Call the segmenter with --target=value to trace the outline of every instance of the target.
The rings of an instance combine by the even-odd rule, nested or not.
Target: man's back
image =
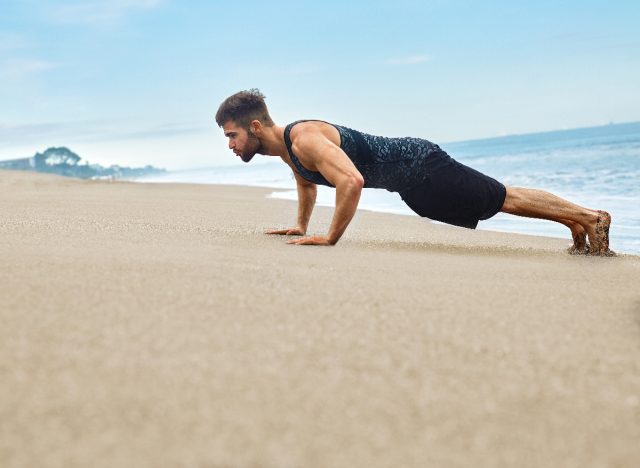
[[[399,192],[413,188],[423,182],[426,175],[435,169],[434,165],[439,166],[453,163],[452,159],[435,144],[423,139],[410,137],[392,138],[371,135],[350,128],[321,121],[300,120],[285,126],[284,138],[292,161],[298,173],[305,179],[317,184],[332,186],[320,173],[309,170],[302,165],[292,149],[291,130],[298,124],[309,122],[320,122],[333,127],[339,132],[340,139],[339,146],[351,160],[363,176],[366,188],[382,188],[394,192]]]

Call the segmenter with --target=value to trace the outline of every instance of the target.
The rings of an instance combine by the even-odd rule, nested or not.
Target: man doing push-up
[[[404,202],[420,216],[450,224],[474,229],[480,220],[487,220],[499,212],[559,222],[569,228],[573,238],[570,253],[609,256],[614,254],[609,248],[608,236],[611,217],[607,212],[584,208],[543,190],[505,186],[500,182],[454,160],[436,144],[420,138],[389,138],[371,135],[319,120],[300,120],[282,127],[275,124],[270,116],[262,94],[256,88],[229,96],[220,106],[215,119],[229,141],[229,148],[246,163],[256,154],[279,156],[292,170],[297,184],[298,200],[298,218],[295,227],[266,232],[272,234],[305,236],[316,198],[316,184],[327,185],[336,188],[336,204],[333,218],[327,235],[294,238],[288,243],[304,245],[333,245],[337,243],[355,214],[363,188],[382,188],[399,193]]]

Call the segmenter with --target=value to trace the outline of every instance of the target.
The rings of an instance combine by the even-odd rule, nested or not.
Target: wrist
[[[334,245],[338,243],[339,237],[331,236],[332,235],[327,235],[325,238],[330,245]]]

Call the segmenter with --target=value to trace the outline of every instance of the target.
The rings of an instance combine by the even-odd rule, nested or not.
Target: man
[[[256,153],[279,157],[291,167],[297,184],[298,200],[298,218],[295,228],[267,231],[272,234],[305,236],[316,198],[316,184],[336,187],[336,207],[330,228],[325,236],[300,237],[287,243],[303,245],[333,245],[337,243],[355,214],[363,187],[382,188],[399,193],[407,205],[420,216],[473,229],[480,220],[488,219],[500,211],[517,215],[560,222],[571,230],[573,242],[569,253],[610,256],[608,235],[611,218],[607,212],[584,208],[545,191],[523,188],[509,187],[454,160],[435,144],[419,138],[389,138],[373,136],[344,127],[317,120],[297,121],[283,127],[276,125],[270,117],[262,94],[256,88],[231,95],[220,105],[215,120],[229,140],[229,148],[245,162],[249,162]]]

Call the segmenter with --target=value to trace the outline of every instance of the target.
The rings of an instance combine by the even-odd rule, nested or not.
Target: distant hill
[[[104,167],[97,164],[90,164],[86,161],[82,162],[80,156],[65,147],[50,147],[42,153],[37,153],[32,157],[19,159],[0,161],[0,169],[21,170],[58,174],[64,176],[88,179],[112,179],[131,178],[166,172],[165,170],[148,165],[140,168],[132,168],[115,165]]]

